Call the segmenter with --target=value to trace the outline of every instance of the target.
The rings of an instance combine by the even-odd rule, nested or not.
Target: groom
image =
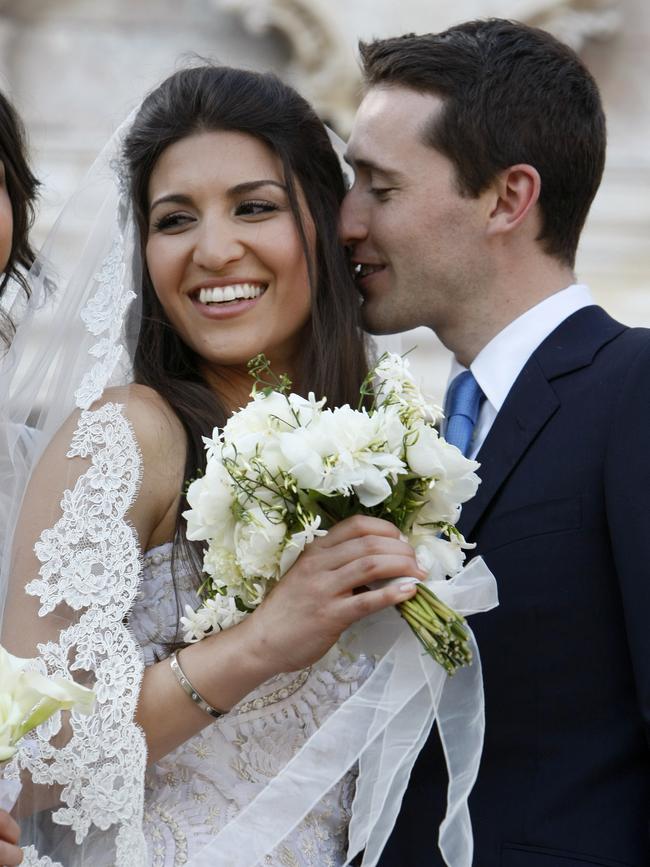
[[[462,24],[440,34],[388,39],[360,46],[367,88],[349,141],[348,156],[357,176],[342,209],[342,236],[352,250],[367,329],[378,334],[427,325],[455,356],[446,402],[446,417],[456,417],[454,442],[481,462],[479,495],[464,508],[460,528],[493,570],[499,585],[500,607],[472,622],[482,657],[486,700],[486,736],[482,764],[470,802],[477,867],[643,867],[650,859],[650,331],[623,327],[594,304],[587,286],[576,284],[573,268],[578,239],[601,178],[605,156],[605,123],[596,84],[574,53],[548,34],[510,21],[494,20]],[[442,864],[435,840],[446,802],[446,772],[435,732],[417,760],[395,829],[382,858],[381,867],[431,867]]]

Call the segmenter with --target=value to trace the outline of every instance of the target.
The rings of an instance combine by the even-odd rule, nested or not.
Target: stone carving
[[[355,59],[357,39],[387,36],[399,33],[438,31],[458,21],[476,17],[499,16],[525,21],[549,30],[578,50],[588,38],[610,36],[620,25],[616,0],[439,0],[435,3],[410,0],[357,0],[353,3],[348,0],[211,0],[218,8],[239,15],[248,31],[259,36],[277,30],[288,40],[291,50],[291,60],[287,78],[299,81],[302,92],[315,106],[321,115],[343,135],[348,133],[359,97],[360,73]]]

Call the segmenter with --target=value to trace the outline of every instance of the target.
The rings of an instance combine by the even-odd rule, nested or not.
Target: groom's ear
[[[511,232],[522,224],[536,204],[539,198],[541,187],[541,181],[539,173],[533,166],[526,164],[518,164],[504,170],[498,174],[492,186],[493,200],[488,219],[487,232],[489,236],[504,234]]]

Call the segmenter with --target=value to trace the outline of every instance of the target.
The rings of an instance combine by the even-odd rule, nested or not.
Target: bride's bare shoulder
[[[123,414],[128,421],[138,445],[142,460],[142,472],[139,495],[130,512],[130,517],[139,534],[144,549],[173,538],[178,500],[183,487],[186,455],[186,436],[181,422],[171,407],[157,391],[144,385],[132,384],[128,386],[107,389],[102,396],[101,404],[113,403],[120,406]]]
[[[163,459],[165,455],[176,454],[180,457],[184,457],[185,449],[185,435],[183,427],[178,417],[166,400],[155,390],[145,385],[137,384],[106,389],[101,400],[94,408],[104,404],[110,403],[119,405],[132,427],[136,438],[145,458],[152,457],[156,460]]]

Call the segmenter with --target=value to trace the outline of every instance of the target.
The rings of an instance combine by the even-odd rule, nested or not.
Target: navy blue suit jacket
[[[486,705],[486,738],[479,776],[470,800],[475,843],[474,867],[647,867],[650,857],[650,330],[626,328],[594,305],[572,315],[534,352],[511,390],[479,454],[482,482],[476,498],[465,506],[460,527],[495,573],[501,603],[495,611],[470,618],[483,662]],[[446,799],[446,775],[435,731],[416,762],[397,824],[380,862],[381,867],[442,867],[436,836]]]

